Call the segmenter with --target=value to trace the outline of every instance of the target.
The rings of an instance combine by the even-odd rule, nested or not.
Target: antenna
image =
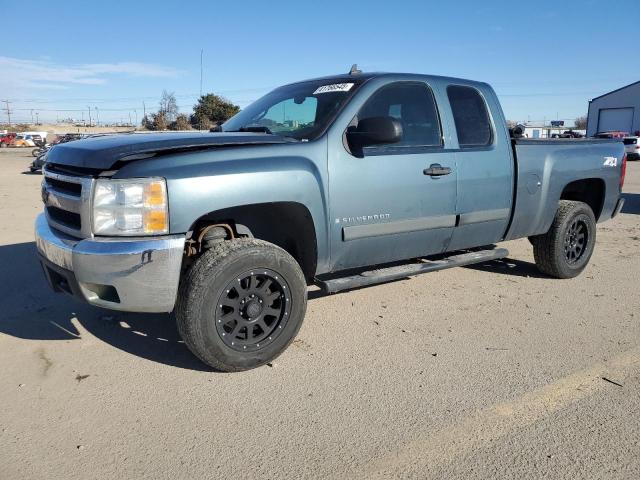
[[[357,75],[362,73],[362,72],[359,68],[358,70],[357,64],[353,64],[349,72],[350,75]]]

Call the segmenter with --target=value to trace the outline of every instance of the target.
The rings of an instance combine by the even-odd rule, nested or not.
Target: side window
[[[486,146],[491,145],[493,137],[491,125],[486,105],[480,93],[474,88],[463,86],[448,86],[447,93],[453,115],[460,147],[464,148]]]
[[[400,142],[388,145],[392,147],[423,146],[442,146],[442,138],[438,113],[433,94],[430,88],[425,83],[411,82],[402,82],[385,86],[373,94],[357,115],[357,119],[386,116],[390,116],[400,121],[403,128],[403,137]]]

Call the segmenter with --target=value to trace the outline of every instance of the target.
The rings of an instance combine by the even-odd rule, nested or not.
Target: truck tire
[[[535,264],[540,271],[554,277],[566,279],[575,277],[581,273],[589,262],[594,249],[596,238],[596,220],[593,212],[587,204],[577,201],[561,200],[552,224],[548,232],[542,235],[530,237],[533,245]]]
[[[176,309],[176,315],[178,330],[187,347],[203,362],[217,370],[229,372],[247,370],[270,362],[283,352],[295,337],[299,330],[305,315],[307,302],[307,286],[302,270],[294,258],[281,248],[267,242],[255,239],[237,239],[229,241],[221,241],[214,244],[194,262],[181,281]]]

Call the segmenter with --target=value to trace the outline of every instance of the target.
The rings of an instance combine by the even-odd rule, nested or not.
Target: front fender
[[[248,205],[275,202],[294,202],[305,206],[312,217],[315,229],[318,255],[318,272],[325,270],[329,259],[328,243],[326,169],[326,143],[319,141],[314,143],[195,152],[145,160],[127,165],[118,173],[118,177],[147,176],[161,176],[167,179],[170,211],[170,233],[186,233],[199,218],[213,211]]]

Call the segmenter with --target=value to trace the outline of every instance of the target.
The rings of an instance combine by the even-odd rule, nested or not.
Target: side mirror
[[[509,130],[512,138],[521,138],[524,136],[525,130],[525,126],[521,124],[518,124]]]
[[[397,143],[402,139],[403,131],[400,121],[392,117],[373,117],[360,119],[356,127],[352,127],[347,132],[347,138],[350,148],[356,151],[360,151],[364,147],[382,144]]]

